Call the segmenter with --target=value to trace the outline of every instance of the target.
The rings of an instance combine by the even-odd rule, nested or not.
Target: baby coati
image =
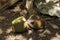
[[[32,28],[36,30],[36,29],[40,29],[44,28],[44,24],[45,26],[44,22],[41,17],[37,16],[39,15],[34,15],[34,17],[33,15],[31,19],[35,21],[31,22],[31,24],[34,26]]]

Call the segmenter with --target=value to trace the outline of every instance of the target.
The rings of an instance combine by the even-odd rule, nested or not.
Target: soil
[[[20,34],[17,33],[15,34],[12,29],[12,27],[13,27],[11,23],[13,19],[14,19],[20,16],[20,14],[18,13],[11,12],[10,9],[5,10],[4,12],[0,13],[0,40],[60,40],[60,19],[48,16],[44,17],[46,18],[42,20],[46,21],[45,22],[45,26],[43,27],[46,27],[40,30],[34,30],[36,31],[32,30],[28,30],[28,32],[18,33]],[[45,30],[42,32],[40,31]],[[43,16],[42,17],[43,19]]]

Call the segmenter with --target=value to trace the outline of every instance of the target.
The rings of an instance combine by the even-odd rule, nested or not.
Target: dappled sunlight
[[[0,27],[0,34],[4,33],[3,32],[3,31]]]
[[[7,34],[13,31],[12,26],[10,29],[9,27],[6,31]]]
[[[10,11],[16,12],[20,12],[22,10],[18,7],[20,6],[18,5],[13,9]]]
[[[30,30],[29,29],[28,34],[32,34],[34,32]]]
[[[60,40],[60,38],[54,37],[51,39],[49,40]]]
[[[53,37],[49,40],[60,40],[60,36],[57,32],[56,35],[56,37]]]
[[[46,29],[47,30],[43,30],[45,31],[41,33],[38,35],[41,37],[45,37],[50,34],[51,34],[50,30]]]
[[[51,27],[55,29],[59,29],[58,25],[51,23],[50,22]]]
[[[50,30],[46,29],[43,33],[47,34],[51,34]]]
[[[29,40],[34,40],[31,38],[29,38]]]
[[[5,36],[6,39],[4,40],[27,40],[24,36],[20,35],[15,35],[17,36],[13,35],[9,35]]]
[[[9,36],[6,36],[6,40],[15,40],[15,36],[11,35],[7,35]]]
[[[46,0],[47,4],[49,1],[54,1],[55,2],[60,0]]]
[[[30,1],[28,0],[27,1],[24,1],[23,0],[18,2],[14,4],[5,10],[3,13],[0,13],[0,40],[60,40],[60,34],[59,33],[60,32],[60,18],[58,19],[58,17],[60,17],[60,7],[59,7],[60,5],[59,5],[59,2],[55,3],[54,2],[59,1],[57,0],[55,1],[55,0],[46,0],[46,3],[45,3],[45,0],[42,1],[42,0],[30,0]],[[24,26],[27,26],[26,28],[27,28],[27,32],[25,31],[24,32],[20,32],[19,33],[17,31],[15,32],[15,30],[12,27],[15,27],[12,25],[12,20],[13,20],[19,17],[24,16],[24,18],[21,19],[24,20],[25,23],[24,23]],[[22,22],[20,23],[20,21],[16,20],[16,23],[17,21],[20,23],[19,25],[22,24]],[[18,31],[20,30],[20,28],[17,28],[18,26],[15,23],[17,29],[19,29]],[[50,15],[44,15],[45,13],[50,14]],[[52,15],[56,15],[56,16],[59,16],[55,19],[55,16]],[[10,0],[13,3],[15,0],[12,1]],[[18,27],[22,27],[23,25]],[[30,2],[28,3],[28,1]],[[24,2],[26,2],[26,4]],[[12,8],[10,9],[10,7]],[[42,11],[41,13],[40,11]],[[37,29],[35,29],[36,27]],[[36,12],[36,15],[35,12]],[[40,8],[42,8],[40,9]],[[47,11],[45,12],[45,11]],[[33,15],[31,16],[31,15]],[[37,26],[35,27],[35,26]],[[54,2],[53,1],[54,1]],[[21,3],[20,3],[21,2]],[[34,2],[34,3],[33,2]],[[31,4],[32,4],[32,5]],[[54,5],[53,4],[54,4]],[[36,7],[35,6],[36,6]],[[13,8],[12,7],[13,7]],[[26,7],[26,8],[25,7]],[[31,14],[30,14],[31,13]],[[44,13],[44,14],[43,14]],[[41,14],[41,15],[40,15]],[[51,16],[50,16],[51,15]],[[20,20],[20,19],[19,19]],[[38,29],[39,28],[39,29]]]
[[[7,17],[4,16],[0,16],[0,20],[3,20]]]
[[[16,34],[15,39],[23,40],[27,40],[28,39],[21,35],[17,35]]]
[[[56,6],[53,6],[54,8],[50,10],[49,11],[49,15],[53,16],[57,16],[60,17],[60,14],[59,16],[60,12],[59,13],[56,11],[60,11],[60,7]]]

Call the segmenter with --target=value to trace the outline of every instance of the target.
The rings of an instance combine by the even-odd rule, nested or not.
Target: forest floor
[[[11,23],[13,19],[19,17],[19,14],[14,13],[10,13],[9,10],[4,11],[6,12],[0,13],[0,40],[60,40],[60,20],[58,19],[51,18],[51,20],[45,20],[46,22],[45,28],[46,27],[44,31],[44,32],[41,33],[40,30],[36,31],[29,30],[29,31],[24,33],[18,34],[14,34],[12,31],[11,33],[12,29],[12,24]],[[47,16],[47,18],[48,18],[48,17]]]
[[[33,31],[31,30],[27,30],[29,31],[24,33],[19,34],[15,34],[12,32],[10,31],[12,31],[12,27],[13,27],[11,23],[13,19],[19,17],[21,15],[17,13],[13,13],[8,10],[6,10],[2,13],[0,13],[0,40],[60,40],[60,19],[56,18],[52,18],[51,16],[51,18],[48,16],[45,17],[48,18],[48,20],[45,20],[46,24],[45,22],[45,27],[46,27],[44,31],[43,32],[39,32],[42,30]],[[44,29],[43,27],[42,31]],[[50,18],[51,19],[49,19],[49,18]]]

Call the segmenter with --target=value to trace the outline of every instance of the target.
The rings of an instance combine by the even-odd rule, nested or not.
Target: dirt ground
[[[60,40],[60,20],[59,19],[55,19],[51,18],[51,20],[44,20],[46,21],[45,26],[46,27],[44,31],[45,32],[41,32],[41,30],[36,31],[30,30],[27,32],[19,34],[14,34],[12,31],[11,33],[12,29],[12,24],[11,23],[13,19],[18,17],[19,15],[20,14],[16,13],[9,12],[9,10],[4,11],[6,12],[0,13],[0,40]],[[47,16],[47,18],[48,18],[48,17]],[[43,29],[42,28],[42,30],[43,30]]]

